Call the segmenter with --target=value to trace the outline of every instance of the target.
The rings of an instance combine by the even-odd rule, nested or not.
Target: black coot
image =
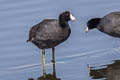
[[[54,55],[54,48],[58,45],[66,40],[69,36],[71,32],[68,22],[68,21],[73,20],[75,20],[75,17],[73,16],[72,15],[69,11],[66,11],[62,13],[59,15],[59,20],[55,19],[45,19],[41,22],[38,24],[33,26],[30,30],[29,35],[29,39],[26,41],[29,41],[34,44],[39,48],[42,49],[43,65],[43,74],[45,71],[45,49],[50,48],[52,48],[52,62],[55,62]]]
[[[116,12],[113,12],[108,14],[102,18],[95,18],[91,19],[87,22],[87,26],[88,26],[85,31],[87,32],[91,29],[92,29],[96,28],[102,32],[103,32],[111,36],[116,37],[120,37],[120,11]]]

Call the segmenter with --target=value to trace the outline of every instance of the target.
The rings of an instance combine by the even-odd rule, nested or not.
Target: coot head
[[[64,12],[59,15],[59,20],[61,21],[65,21],[76,20],[74,16],[68,11],[66,11]]]
[[[90,19],[87,23],[87,27],[85,31],[86,32],[87,32],[92,29],[96,28],[100,22],[101,18],[94,18]]]

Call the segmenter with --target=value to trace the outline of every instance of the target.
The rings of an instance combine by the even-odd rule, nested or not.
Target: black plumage
[[[120,37],[120,11],[116,11],[118,12],[113,12],[108,14],[102,18],[96,18],[90,19],[87,23],[88,29],[87,27],[86,32],[88,32],[88,30],[96,28],[102,32],[103,32],[111,36],[116,37]]]
[[[29,32],[29,39],[27,41],[32,43],[36,45],[38,48],[42,49],[43,65],[43,74],[45,77],[45,49],[50,48],[52,48],[52,60],[53,64],[55,63],[54,50],[55,50],[54,48],[58,45],[66,40],[68,40],[66,39],[70,36],[71,30],[69,26],[68,21],[73,20],[75,20],[75,16],[74,18],[71,13],[68,11],[66,11],[62,13],[59,16],[59,20],[55,19],[45,19],[38,24],[33,26],[32,27]]]
[[[35,44],[37,47],[42,49],[43,48],[53,48],[66,40],[69,36],[71,32],[68,22],[70,19],[71,21],[70,16],[70,12],[68,11],[65,12],[60,14],[59,19],[60,20],[54,19],[44,19],[43,21],[36,25],[32,27],[29,33],[29,37],[28,41],[29,41]]]
[[[61,26],[60,25],[58,20],[52,19],[47,19],[45,20],[44,20],[38,24],[32,27],[30,31],[29,40],[30,41],[35,44],[38,48],[53,48],[64,41],[68,38],[71,32],[70,28],[67,22],[63,24],[66,25],[65,27]]]

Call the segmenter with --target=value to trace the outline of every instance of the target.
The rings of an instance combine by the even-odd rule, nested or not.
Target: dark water
[[[93,79],[97,79],[101,78],[103,80],[119,80],[120,78],[120,60],[114,60],[116,61],[111,61],[111,64],[104,65],[104,68],[98,69],[94,69],[90,68],[90,75],[92,78]]]
[[[91,31],[87,34],[84,32],[86,25],[87,20],[94,17],[102,17],[106,14],[113,11],[119,11],[120,9],[120,1],[118,0],[64,0],[0,0],[0,64],[0,80],[27,80],[31,78],[37,79],[40,80],[42,79],[42,61],[41,50],[40,50],[32,44],[30,43],[25,43],[28,38],[28,33],[31,26],[36,24],[40,22],[42,20],[46,18],[58,18],[59,13],[64,12],[62,11],[68,10],[76,17],[78,21],[76,22],[70,22],[72,33],[68,40],[56,47],[56,64],[54,68],[52,64],[51,63],[51,49],[46,50],[46,69],[47,77],[49,77],[53,80],[89,80],[93,79],[106,80],[119,80],[120,72],[119,74],[120,66],[120,61],[119,63],[120,57],[120,40],[109,36],[96,30]],[[90,71],[88,68],[87,64],[89,64]],[[56,69],[56,71],[53,70]]]

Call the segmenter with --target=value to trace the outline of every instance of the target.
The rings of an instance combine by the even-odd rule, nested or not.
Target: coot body
[[[96,28],[102,32],[103,32],[113,37],[120,37],[120,11],[116,11],[118,12],[113,12],[108,14],[102,18],[95,18],[91,19],[87,22],[87,26],[89,27],[86,28],[86,32],[87,32],[92,29]]]
[[[71,21],[71,17],[72,17],[73,21],[75,18],[69,13],[71,12],[68,11],[64,11],[66,12],[61,13],[59,17],[59,20],[55,19],[44,19],[43,21],[36,25],[32,27],[29,33],[29,40],[27,40],[35,44],[37,47],[42,49],[47,48],[53,48],[66,40],[69,36],[71,32],[68,22],[70,19]],[[71,15],[71,16],[70,18],[70,14]]]
[[[66,40],[69,36],[71,32],[70,28],[68,23],[65,23],[65,27],[59,25],[59,21],[55,19],[47,19],[45,20],[44,20],[38,24],[32,27],[32,29],[30,31],[30,37],[29,35],[30,39],[29,40],[33,43],[39,48],[53,48]]]
[[[45,49],[50,48],[52,48],[52,61],[54,65],[55,63],[55,59],[54,55],[55,57],[54,51],[55,49],[54,48],[58,45],[66,40],[69,36],[71,32],[68,22],[68,21],[73,20],[75,20],[75,16],[74,18],[71,13],[68,11],[66,11],[62,13],[59,16],[59,20],[55,19],[45,19],[38,24],[33,26],[30,30],[29,35],[29,39],[27,41],[32,43],[36,45],[38,48],[42,49],[43,66],[43,73],[44,77],[46,75],[45,66]]]

